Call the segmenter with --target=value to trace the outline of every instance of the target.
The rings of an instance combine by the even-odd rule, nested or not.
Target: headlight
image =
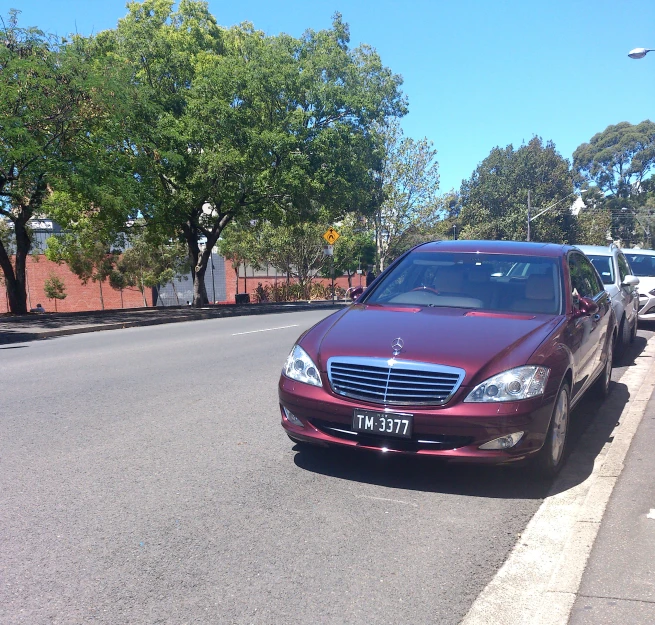
[[[655,296],[655,289],[651,289],[653,290],[649,291],[649,293],[651,296]]]
[[[283,374],[294,380],[308,384],[321,387],[322,385],[318,369],[312,360],[304,350],[296,344],[292,350],[287,359],[283,369]]]
[[[520,400],[543,395],[550,372],[549,368],[538,366],[521,366],[493,376],[475,387],[466,398],[464,402],[502,402]]]

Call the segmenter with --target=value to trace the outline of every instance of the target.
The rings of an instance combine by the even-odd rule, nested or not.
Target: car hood
[[[408,308],[361,304],[352,306],[323,332],[317,355],[319,367],[326,372],[328,359],[337,356],[377,357],[392,358],[392,341],[400,337],[405,345],[396,359],[419,361],[458,367],[466,371],[464,385],[475,383],[480,375],[487,376],[526,363],[544,340],[550,335],[561,320],[560,316],[485,312],[450,308]]]

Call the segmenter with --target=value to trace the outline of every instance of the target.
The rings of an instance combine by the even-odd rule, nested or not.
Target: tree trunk
[[[12,266],[11,259],[4,245],[0,241],[0,262],[4,275],[8,301],[10,311],[15,314],[27,314],[26,263],[26,259],[31,246],[31,241],[25,227],[25,221],[15,221],[15,229],[16,251],[14,265]]]
[[[102,280],[98,280],[101,308],[103,311],[105,310],[103,294],[102,287]]]

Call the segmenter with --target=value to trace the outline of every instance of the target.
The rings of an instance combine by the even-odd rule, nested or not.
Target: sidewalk
[[[626,458],[625,465],[609,500],[597,537],[590,555],[570,617],[569,625],[643,625],[655,623],[655,391],[651,396]]]
[[[338,309],[347,304],[343,301],[315,301],[313,302],[300,302],[234,305],[219,305],[198,309],[190,307],[169,307],[124,309],[71,313],[59,313],[29,314],[21,316],[0,315],[0,344],[6,344],[44,339],[66,335],[132,327],[227,317],[292,312],[307,310],[319,310]]]

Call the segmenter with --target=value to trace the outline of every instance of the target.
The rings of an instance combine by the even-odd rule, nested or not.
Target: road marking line
[[[551,489],[551,494],[543,502],[503,565],[472,605],[461,625],[560,625],[567,623],[578,592],[584,570],[598,531],[607,503],[621,471],[633,437],[643,417],[648,399],[655,388],[655,339],[650,339],[643,353],[644,358],[622,376],[620,383],[625,385],[631,399],[623,408],[620,419],[602,450],[593,457],[593,438],[602,434],[602,423],[612,423],[612,406],[621,400],[614,392],[601,408]],[[593,469],[589,475],[588,465],[593,458]]]
[[[646,515],[648,519],[655,519],[655,509],[650,509],[650,512]]]
[[[397,500],[393,499],[380,497],[364,495],[358,495],[357,498],[366,498],[379,501],[391,502],[398,503],[415,507],[418,507],[418,504],[401,500]]]
[[[291,325],[272,328],[242,332],[237,333],[233,333],[232,336],[244,335],[247,334],[265,332],[270,331],[290,328],[297,327],[300,325],[298,324],[295,324]]]

